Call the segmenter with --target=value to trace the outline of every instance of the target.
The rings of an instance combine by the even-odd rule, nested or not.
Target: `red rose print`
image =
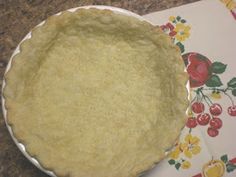
[[[176,35],[177,34],[174,30],[174,26],[172,24],[168,22],[167,24],[163,25],[160,26],[160,28],[170,36],[172,37]]]
[[[187,71],[190,77],[190,85],[193,89],[193,87],[198,87],[204,85],[209,78],[210,78],[211,74],[210,68],[212,64],[210,60],[204,56],[200,54],[196,53],[186,53],[188,54],[184,54],[183,57],[185,63],[187,67]]]

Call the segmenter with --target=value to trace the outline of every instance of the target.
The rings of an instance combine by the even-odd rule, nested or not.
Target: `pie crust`
[[[20,46],[20,53],[14,56],[10,69],[5,76],[6,85],[3,91],[8,123],[12,128],[15,137],[26,146],[26,150],[31,156],[36,158],[44,168],[54,171],[57,176],[82,177],[133,177],[148,169],[165,157],[165,151],[173,145],[178,137],[185,123],[185,114],[188,103],[186,86],[187,78],[179,50],[172,42],[170,38],[157,27],[136,18],[114,13],[109,10],[87,9],[80,9],[74,12],[64,12],[60,15],[51,17],[46,20],[45,24],[32,30],[32,37],[24,41]]]

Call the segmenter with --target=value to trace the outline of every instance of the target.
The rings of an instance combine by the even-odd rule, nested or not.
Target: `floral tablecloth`
[[[181,136],[180,141],[176,143],[168,158],[160,163],[150,172],[145,176],[152,177],[234,177],[236,176],[236,71],[236,2],[232,0],[205,0],[196,3],[146,15],[144,17],[154,24],[160,26],[164,32],[171,36],[175,44],[180,48],[185,65],[190,79],[191,95],[190,97],[191,103],[188,110],[188,120]]]

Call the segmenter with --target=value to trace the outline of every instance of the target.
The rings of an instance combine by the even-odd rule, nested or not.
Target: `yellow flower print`
[[[201,149],[200,145],[199,147],[200,140],[198,137],[194,136],[193,137],[190,133],[188,134],[187,134],[182,142],[176,144],[174,149],[169,153],[169,157],[170,159],[168,162],[169,164],[174,166],[178,171],[179,169],[180,168],[185,169],[189,169],[191,166],[191,162],[187,161],[185,157],[182,156],[185,156],[189,158],[192,158],[192,156],[197,154],[200,153]]]
[[[194,136],[193,136],[190,134],[189,134],[185,137],[185,141],[182,145],[182,149],[184,153],[185,156],[189,158],[192,158],[192,155],[196,155],[196,154],[200,153],[201,149],[201,147],[199,145],[200,139],[198,137]]]
[[[181,164],[181,168],[184,169],[189,169],[191,167],[191,163],[189,161],[185,161]]]
[[[233,0],[221,0],[221,2],[223,2],[229,10],[232,10],[236,8],[236,2]]]
[[[173,22],[174,20],[175,22],[175,17],[174,16],[170,16],[169,19],[169,21]]]
[[[172,159],[176,159],[174,160],[178,159],[181,152],[180,150],[180,146],[178,144],[172,152],[170,152],[169,157]]]
[[[192,158],[192,155],[196,155],[196,154],[200,153],[201,149],[201,147],[199,145],[200,139],[198,137],[194,136],[193,136],[190,134],[188,134],[185,138],[183,143],[179,143],[171,153],[170,151],[169,157],[172,159],[178,159],[181,153],[184,153],[185,156],[189,158]]]
[[[218,92],[212,92],[211,97],[214,99],[220,99],[221,98],[221,94]]]
[[[178,23],[178,25],[177,23],[174,30],[176,33],[175,37],[176,39],[176,40],[181,42],[187,39],[190,35],[190,31],[191,27],[189,26],[187,26],[182,23]]]
[[[174,150],[171,152],[170,151],[169,157],[173,159],[178,159],[180,154],[184,152],[184,150],[186,147],[187,146],[183,143],[180,143],[176,145]]]

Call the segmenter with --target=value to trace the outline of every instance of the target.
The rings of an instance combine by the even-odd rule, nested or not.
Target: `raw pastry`
[[[187,78],[179,50],[159,28],[133,17],[117,14],[108,10],[88,9],[81,9],[74,12],[64,12],[60,15],[50,17],[44,25],[33,29],[31,38],[23,42],[20,47],[21,52],[14,57],[11,68],[5,77],[6,83],[4,90],[4,96],[6,100],[7,117],[8,123],[12,126],[14,134],[18,140],[24,144],[28,153],[39,161],[44,168],[54,171],[58,176],[81,177],[133,177],[152,167],[154,163],[159,161],[165,157],[165,151],[173,145],[185,123],[185,113],[188,103],[186,85]]]

